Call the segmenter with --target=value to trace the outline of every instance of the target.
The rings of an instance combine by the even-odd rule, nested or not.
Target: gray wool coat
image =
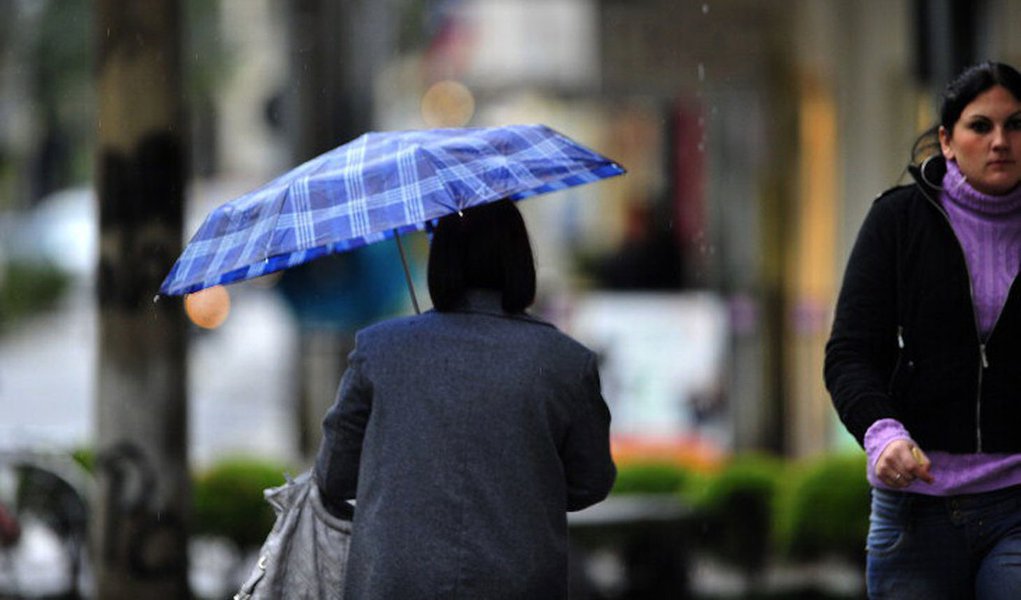
[[[504,314],[495,294],[473,293],[462,311],[435,312],[383,322],[359,332],[335,401],[323,421],[324,436],[315,467],[322,494],[331,502],[357,499],[345,592],[346,599],[535,599],[567,597],[567,513],[600,502],[610,492],[616,473],[609,449],[610,414],[601,394],[595,354],[551,325],[530,317]]]

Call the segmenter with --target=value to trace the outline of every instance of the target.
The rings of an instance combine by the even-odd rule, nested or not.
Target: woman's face
[[[993,195],[1001,195],[1015,187],[1021,179],[1021,102],[1005,88],[997,85],[979,95],[966,106],[951,133],[941,126],[939,133],[943,156],[949,160],[955,160],[960,170],[971,185],[980,192]]]

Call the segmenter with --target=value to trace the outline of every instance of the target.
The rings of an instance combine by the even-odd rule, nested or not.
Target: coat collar
[[[468,290],[459,304],[452,312],[464,313],[481,314],[525,321],[551,326],[550,324],[525,312],[519,313],[510,313],[505,311],[502,306],[501,292],[489,290]]]
[[[455,309],[457,312],[469,312],[498,315],[503,316],[508,314],[503,309],[501,295],[499,291],[485,290],[468,290],[462,300]]]

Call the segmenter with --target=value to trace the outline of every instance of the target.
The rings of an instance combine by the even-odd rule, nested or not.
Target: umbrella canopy
[[[186,294],[216,285],[250,279],[301,264],[329,253],[341,252],[424,227],[427,222],[470,207],[505,198],[516,200],[624,174],[623,167],[544,125],[517,125],[491,128],[471,128],[369,133],[308,161],[255,190],[222,205],[208,215],[163,282],[159,293],[166,295]]]

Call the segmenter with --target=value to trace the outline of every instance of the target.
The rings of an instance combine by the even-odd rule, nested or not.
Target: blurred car
[[[0,216],[0,262],[14,262],[52,266],[69,275],[78,282],[89,282],[93,276],[98,259],[98,213],[94,191],[89,187],[75,187],[60,191],[45,197],[34,207],[26,211],[12,211]]]

